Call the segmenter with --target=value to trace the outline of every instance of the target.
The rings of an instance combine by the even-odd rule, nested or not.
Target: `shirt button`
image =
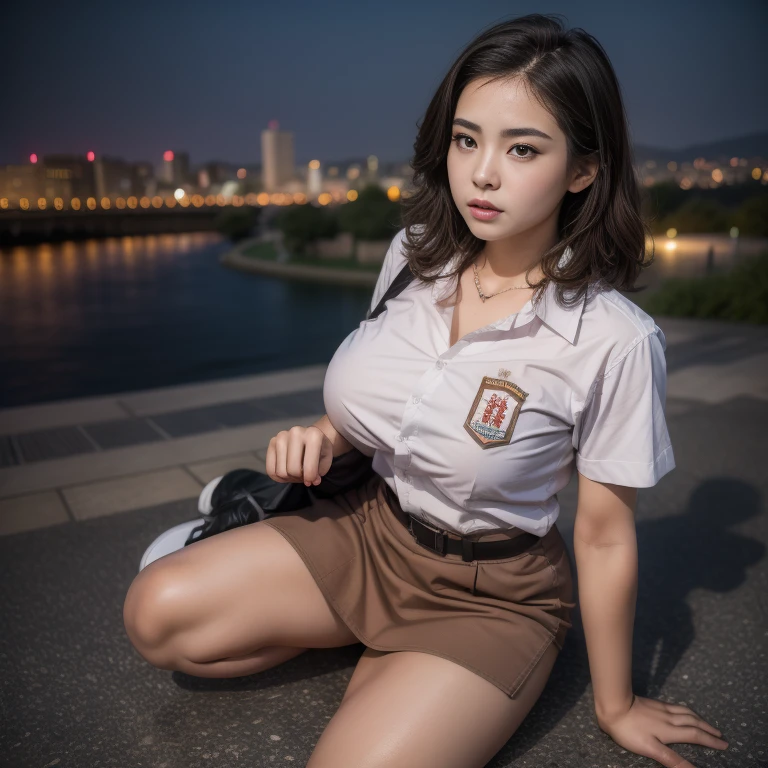
[[[436,364],[436,366],[438,369],[442,369],[444,366],[444,361],[440,360],[438,360]]]
[[[420,397],[416,396],[413,397],[413,402],[415,403],[419,403],[421,399]]]
[[[398,441],[402,442],[404,439],[402,435],[398,435],[397,438]]]

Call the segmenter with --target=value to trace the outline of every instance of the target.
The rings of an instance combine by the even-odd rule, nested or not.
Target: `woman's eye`
[[[453,137],[454,142],[456,142],[457,146],[462,149],[467,149],[467,147],[461,146],[460,142],[463,140],[474,141],[471,137],[464,135],[457,135]]]
[[[517,154],[513,155],[519,159],[528,159],[539,152],[529,145],[525,144],[515,144],[509,152],[513,152],[516,150],[523,150],[523,154]],[[471,149],[471,147],[463,146],[460,142],[464,140],[474,143],[474,139],[466,135],[458,134],[460,135],[453,136],[453,140],[460,149],[467,150]]]
[[[529,145],[519,144],[513,147],[512,150],[520,149],[525,150],[525,154],[521,155],[517,155],[518,157],[525,158],[529,157],[536,152]]]

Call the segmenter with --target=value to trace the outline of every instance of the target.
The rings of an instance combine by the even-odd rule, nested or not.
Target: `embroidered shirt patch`
[[[484,376],[465,422],[464,427],[474,440],[484,448],[509,444],[521,407],[528,394],[515,384],[504,379]]]

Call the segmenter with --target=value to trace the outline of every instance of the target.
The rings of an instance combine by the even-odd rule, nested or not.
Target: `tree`
[[[285,247],[289,252],[297,254],[304,254],[308,244],[320,238],[333,238],[339,233],[339,221],[335,212],[327,208],[308,203],[303,205],[293,205],[286,208],[278,214],[275,220],[276,226],[283,234]]]
[[[214,223],[215,229],[234,242],[241,240],[251,235],[259,220],[261,210],[250,206],[226,207],[216,217]]]
[[[665,217],[661,223],[662,232],[671,227],[676,229],[679,234],[691,234],[727,232],[730,226],[729,222],[731,217],[729,210],[713,200],[694,197],[689,199],[674,212]]]
[[[733,218],[733,223],[739,230],[740,235],[760,237],[768,237],[768,195],[762,195],[745,201],[735,212]]]
[[[356,200],[342,206],[339,212],[339,223],[341,230],[353,234],[355,239],[370,240],[386,240],[391,239],[401,227],[401,211],[399,203],[389,200],[386,191],[379,186],[371,183],[361,190]]]

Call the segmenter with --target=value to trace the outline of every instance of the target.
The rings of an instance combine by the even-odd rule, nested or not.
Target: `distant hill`
[[[741,157],[749,159],[768,158],[768,132],[761,132],[743,136],[720,140],[708,143],[697,144],[675,149],[668,149],[637,144],[634,148],[636,162],[640,164],[648,160],[654,160],[658,163],[665,164],[670,161],[683,162],[691,162],[698,157],[704,157],[710,160],[728,161],[731,157]]]

